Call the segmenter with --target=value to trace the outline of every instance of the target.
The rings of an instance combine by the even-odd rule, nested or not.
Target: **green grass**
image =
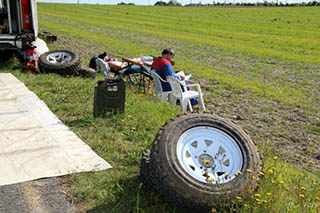
[[[255,139],[259,139],[259,150],[264,155],[265,177],[258,191],[243,199],[243,205],[235,207],[238,212],[318,212],[320,208],[319,164],[301,160],[299,168],[288,162],[289,156],[281,156],[277,161],[272,158],[279,154],[274,141],[270,140],[268,132],[273,132],[279,140],[288,133],[285,125],[273,126],[271,122],[286,123],[290,116],[291,111],[279,118],[273,112],[279,109],[296,107],[303,110],[305,122],[303,126],[295,126],[299,131],[316,135],[316,139],[306,152],[312,152],[320,142],[319,128],[313,117],[317,117],[320,110],[320,68],[319,49],[320,37],[319,8],[183,8],[130,6],[80,5],[38,3],[38,8],[40,30],[46,30],[58,35],[58,42],[49,45],[51,49],[71,49],[81,54],[83,64],[88,64],[90,57],[106,49],[117,57],[137,57],[143,55],[158,55],[164,47],[173,47],[176,51],[176,70],[183,69],[188,73],[192,73],[195,79],[205,79],[207,83],[202,85],[206,95],[205,100],[213,99],[218,105],[223,99],[222,95],[234,93],[233,100],[222,109],[227,113],[241,105],[244,93],[254,105],[256,100],[266,104],[265,108],[270,116],[254,114],[247,118],[254,125],[259,122],[271,123],[267,133],[255,132],[256,129],[245,128]],[[96,212],[178,212],[178,210],[166,203],[156,194],[146,191],[139,181],[138,176],[142,152],[151,146],[153,138],[165,121],[177,115],[181,109],[162,102],[152,101],[152,94],[141,94],[133,89],[127,89],[125,113],[99,118],[93,118],[93,99],[95,80],[76,77],[63,77],[52,74],[44,74],[34,75],[21,72],[19,63],[6,62],[1,65],[0,72],[11,72],[42,99],[52,111],[100,156],[108,161],[114,168],[105,171],[72,175],[68,178],[73,194],[77,195],[77,201],[89,211]],[[208,106],[209,110],[215,113],[215,107]],[[276,102],[275,106],[269,107],[269,102]],[[259,198],[253,194],[260,194]],[[261,109],[254,108],[257,112]],[[103,78],[99,75],[98,80]]]
[[[320,29],[318,23],[313,21],[318,17],[319,8],[259,8],[255,9],[219,8],[171,8],[116,6],[100,6],[92,5],[66,6],[59,4],[39,4],[40,22],[41,26],[47,30],[59,33],[64,33],[79,38],[89,40],[107,47],[116,55],[133,57],[139,55],[147,54],[158,55],[160,51],[159,44],[172,46],[177,49],[179,69],[183,69],[209,79],[238,88],[251,90],[255,95],[262,95],[290,106],[314,107],[320,110],[314,103],[319,101],[318,96],[311,96],[319,86],[319,72],[305,74],[305,67],[309,64],[319,65],[319,49],[314,47],[320,44]],[[240,65],[249,57],[255,57],[262,61],[253,63],[251,67]],[[304,82],[309,79],[308,84],[297,85],[289,80],[296,77],[303,76]],[[233,64],[241,69],[235,76],[229,64]],[[268,73],[260,71],[266,68],[266,60]],[[278,21],[273,20],[278,17],[282,18]],[[173,12],[175,16],[169,16]],[[280,70],[280,75],[276,72]]]

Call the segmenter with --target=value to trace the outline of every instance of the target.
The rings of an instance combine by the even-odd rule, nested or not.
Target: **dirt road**
[[[58,213],[63,213],[84,212],[75,205],[69,195],[65,191],[65,189],[60,181],[60,178],[47,178],[34,181],[24,182],[24,183],[8,185],[4,186],[0,186],[0,212],[11,213],[28,213],[33,212]]]

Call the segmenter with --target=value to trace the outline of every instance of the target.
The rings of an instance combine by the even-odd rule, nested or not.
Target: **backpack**
[[[97,56],[93,56],[90,61],[89,63],[89,67],[93,69],[96,69],[96,62]]]

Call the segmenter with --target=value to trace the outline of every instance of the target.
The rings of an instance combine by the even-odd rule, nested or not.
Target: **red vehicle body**
[[[34,48],[31,43],[37,39],[38,29],[37,15],[36,2],[35,0],[0,0],[0,50],[18,50],[23,56],[27,61],[27,67],[35,69],[36,67],[36,56]]]

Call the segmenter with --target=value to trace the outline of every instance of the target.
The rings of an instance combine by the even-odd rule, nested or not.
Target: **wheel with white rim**
[[[261,173],[263,168],[258,149],[248,135],[237,125],[227,120],[217,116],[209,114],[199,114],[198,113],[181,115],[168,121],[159,131],[155,138],[150,152],[145,153],[142,161],[140,173],[141,180],[147,187],[159,192],[164,198],[164,199],[187,212],[209,212],[213,206],[220,208],[230,205],[235,201],[237,197],[245,196],[249,190],[256,190],[258,180],[262,178]]]
[[[78,55],[78,54],[68,50],[54,50],[45,53],[41,55],[38,61],[39,66],[39,70],[42,72],[51,73],[57,73],[63,75],[71,75],[75,73],[79,70],[81,65],[80,63],[80,59]]]

